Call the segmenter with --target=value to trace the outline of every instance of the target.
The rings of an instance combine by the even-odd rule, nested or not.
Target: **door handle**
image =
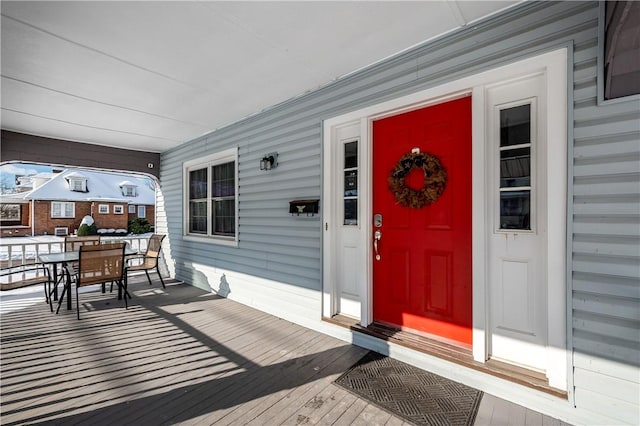
[[[381,232],[380,230],[376,230],[374,234],[374,242],[373,240],[374,245],[375,257],[377,261],[380,261],[381,257],[379,253],[378,243],[381,239]]]

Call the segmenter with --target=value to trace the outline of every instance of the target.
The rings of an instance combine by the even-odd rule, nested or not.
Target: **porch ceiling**
[[[2,1],[1,104],[2,108],[1,127],[6,130],[55,138],[144,151],[162,152],[189,140],[302,94],[415,45],[513,5],[515,1],[451,1],[312,2],[308,1],[282,2],[22,2]]]

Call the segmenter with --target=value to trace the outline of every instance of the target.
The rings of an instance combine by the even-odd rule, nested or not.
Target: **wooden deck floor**
[[[41,295],[20,306],[19,299],[4,296],[0,302],[1,342],[0,424],[135,425],[183,424],[188,425],[252,425],[305,424],[404,425],[403,421],[336,386],[331,382],[365,354],[365,350],[184,284],[170,284],[165,291],[159,285],[150,287],[146,281],[137,280],[131,283],[134,299],[128,311],[110,294],[104,295],[97,291],[80,295],[82,320],[76,320],[76,312],[62,309],[59,315],[51,314]],[[475,422],[479,425],[563,425],[559,421],[485,394]]]

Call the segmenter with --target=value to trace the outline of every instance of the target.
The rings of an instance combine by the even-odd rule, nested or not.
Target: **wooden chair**
[[[76,306],[78,319],[80,319],[79,302],[79,288],[85,286],[97,284],[103,284],[107,282],[115,282],[122,291],[125,302],[125,308],[128,308],[127,297],[131,298],[126,289],[125,260],[125,243],[114,243],[110,244],[88,245],[82,245],[79,250],[79,259],[77,271],[72,265],[66,265],[67,275],[70,279],[69,286],[73,280],[76,286]]]
[[[86,245],[96,245],[100,244],[100,235],[90,235],[88,236],[69,236],[65,237],[64,241],[64,245],[65,251],[79,251],[80,247]]]
[[[142,260],[141,264],[128,265],[126,269],[127,274],[131,271],[144,271],[148,279],[150,285],[153,285],[148,271],[154,269],[156,270],[164,289],[166,287],[158,267],[158,261],[161,251],[162,242],[166,235],[153,234],[148,241],[147,249],[144,255],[145,256],[129,258],[127,262],[134,261],[138,261]]]
[[[44,264],[28,264],[4,268],[0,270],[0,291],[9,290],[43,283],[46,302],[50,305],[50,309],[53,313],[52,302],[50,296],[51,277],[49,269]]]
[[[87,245],[97,245],[101,243],[100,236],[98,235],[91,235],[87,236],[69,236],[65,237],[64,244],[64,252],[79,251],[80,247]],[[75,262],[72,266],[77,269],[79,263]],[[102,292],[105,293],[105,285],[103,284],[102,288]]]

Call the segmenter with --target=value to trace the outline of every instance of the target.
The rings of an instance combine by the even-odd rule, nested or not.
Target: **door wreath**
[[[435,202],[441,195],[445,188],[447,176],[446,171],[437,157],[427,153],[419,153],[411,152],[403,155],[391,172],[391,176],[388,178],[389,188],[393,194],[398,204],[412,208],[421,208]],[[414,168],[419,168],[423,170],[424,176],[424,182],[423,186],[420,190],[416,190],[405,185],[405,178]]]

